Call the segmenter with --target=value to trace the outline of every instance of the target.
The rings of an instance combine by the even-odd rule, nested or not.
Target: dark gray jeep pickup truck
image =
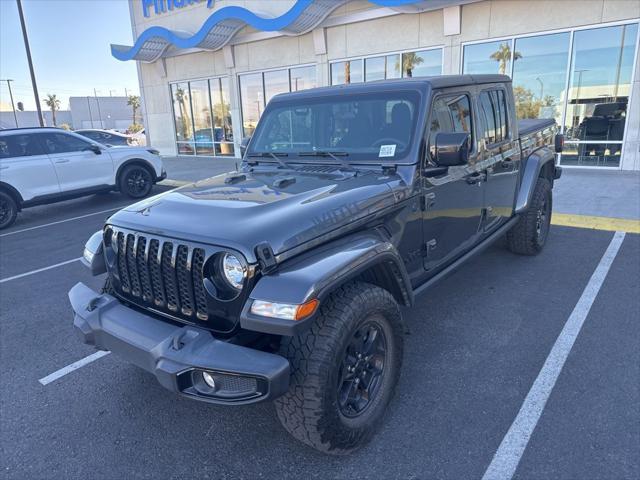
[[[241,170],[203,180],[137,203],[114,214],[86,245],[83,259],[94,275],[108,274],[101,294],[79,283],[68,293],[75,315],[74,324],[84,342],[113,353],[152,373],[165,388],[196,400],[233,406],[275,399],[277,414],[286,430],[301,441],[326,453],[346,453],[364,444],[380,424],[401,372],[405,328],[399,307],[412,305],[416,296],[504,234],[510,251],[531,256],[542,251],[549,231],[553,182],[561,176],[554,157],[563,145],[553,120],[516,121],[510,78],[505,76],[477,75],[409,79],[317,89],[276,96],[267,107],[245,151]]]

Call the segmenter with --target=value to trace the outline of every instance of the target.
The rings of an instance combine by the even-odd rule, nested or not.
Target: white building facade
[[[241,139],[251,134],[270,97],[279,93],[315,87],[392,78],[468,73],[505,73],[512,77],[519,118],[554,117],[566,136],[566,148],[560,163],[568,167],[640,170],[640,64],[638,54],[640,2],[636,0],[548,0],[528,1],[492,0],[129,0],[135,45],[131,46],[112,45],[112,54],[122,61],[137,61],[141,92],[144,104],[146,129],[150,143],[165,155],[238,156]]]

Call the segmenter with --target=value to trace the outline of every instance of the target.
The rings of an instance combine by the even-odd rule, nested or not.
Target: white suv
[[[167,177],[157,150],[132,147],[108,147],[77,134],[55,128],[24,128],[0,130],[0,229],[10,226],[14,221],[19,210],[25,207],[59,201],[105,191],[118,190],[130,198],[141,198],[149,194],[153,184]]]

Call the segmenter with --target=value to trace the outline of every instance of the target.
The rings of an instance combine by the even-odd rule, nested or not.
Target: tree
[[[137,124],[136,120],[137,112],[141,105],[140,98],[140,96],[136,95],[129,95],[127,101],[127,105],[131,106],[132,107],[133,117],[133,124]]]
[[[505,74],[507,67],[507,63],[511,61],[511,46],[507,43],[501,43],[497,51],[490,55],[490,59],[497,61],[499,65],[499,74]],[[513,56],[514,61],[518,59],[522,58],[521,53],[516,51]]]
[[[43,100],[52,113],[52,117],[53,125],[57,127],[56,118],[56,111],[59,111],[61,102],[55,94],[47,94],[47,98]]]
[[[413,69],[418,65],[424,62],[424,59],[415,52],[410,52],[402,54],[402,69],[406,74],[407,77],[413,77]]]
[[[191,138],[191,130],[190,126],[191,120],[187,114],[186,99],[187,101],[185,89],[178,87],[175,92],[175,97],[179,107],[180,116],[181,120],[182,140],[187,140]]]

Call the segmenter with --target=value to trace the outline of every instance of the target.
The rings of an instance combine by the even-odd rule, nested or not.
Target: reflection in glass
[[[209,81],[210,85],[211,102],[213,110],[213,134],[215,153],[217,155],[233,155],[233,141],[232,122],[230,110],[229,93],[229,81],[227,77],[218,79],[212,79]]]
[[[562,154],[562,165],[580,166],[615,167],[619,167],[623,144],[621,143],[604,143],[591,144],[580,142],[567,142],[564,146]]]
[[[398,78],[400,77],[400,55],[398,54],[369,58],[365,59],[365,81],[371,81]]]
[[[252,135],[262,112],[265,106],[262,77],[262,73],[257,73],[253,74],[242,75],[239,77],[240,87],[242,116],[243,120],[243,128],[244,136],[248,136]]]
[[[179,154],[195,154],[195,149],[193,142],[193,127],[191,117],[191,110],[189,89],[189,85],[185,82],[171,85],[173,104],[175,128]]]
[[[211,112],[209,95],[208,80],[190,82],[191,101],[191,105],[194,127],[194,139],[196,155],[210,155],[214,153],[213,144],[213,136]]]
[[[442,49],[436,49],[434,50],[430,50],[402,53],[402,68],[404,77],[415,77],[440,75],[442,72]]]
[[[469,45],[464,46],[463,57],[463,73],[468,74],[511,74],[511,59],[512,55],[511,44],[511,40],[500,41]],[[520,52],[516,51],[513,55],[514,60],[518,60],[521,56]]]
[[[273,96],[282,93],[290,92],[288,70],[280,70],[278,71],[264,72],[264,87],[266,104],[270,101]]]
[[[317,84],[316,71],[316,66],[308,66],[306,67],[292,68],[290,71],[291,91],[296,91],[315,88]]]
[[[348,61],[338,62],[331,64],[331,85],[337,85],[362,82],[363,81],[362,60],[352,60]]]
[[[561,123],[562,110],[570,39],[570,32],[531,37],[515,39],[515,49],[519,54],[514,62],[513,73],[513,90],[516,103],[516,111],[518,119],[529,118],[555,118],[557,123]]]
[[[637,30],[637,24],[633,24],[579,31],[575,32],[574,38],[565,126],[565,134],[568,139],[575,139],[583,141],[622,141],[629,96]],[[599,154],[605,146],[596,147],[588,144],[583,151],[590,152],[595,149]]]

